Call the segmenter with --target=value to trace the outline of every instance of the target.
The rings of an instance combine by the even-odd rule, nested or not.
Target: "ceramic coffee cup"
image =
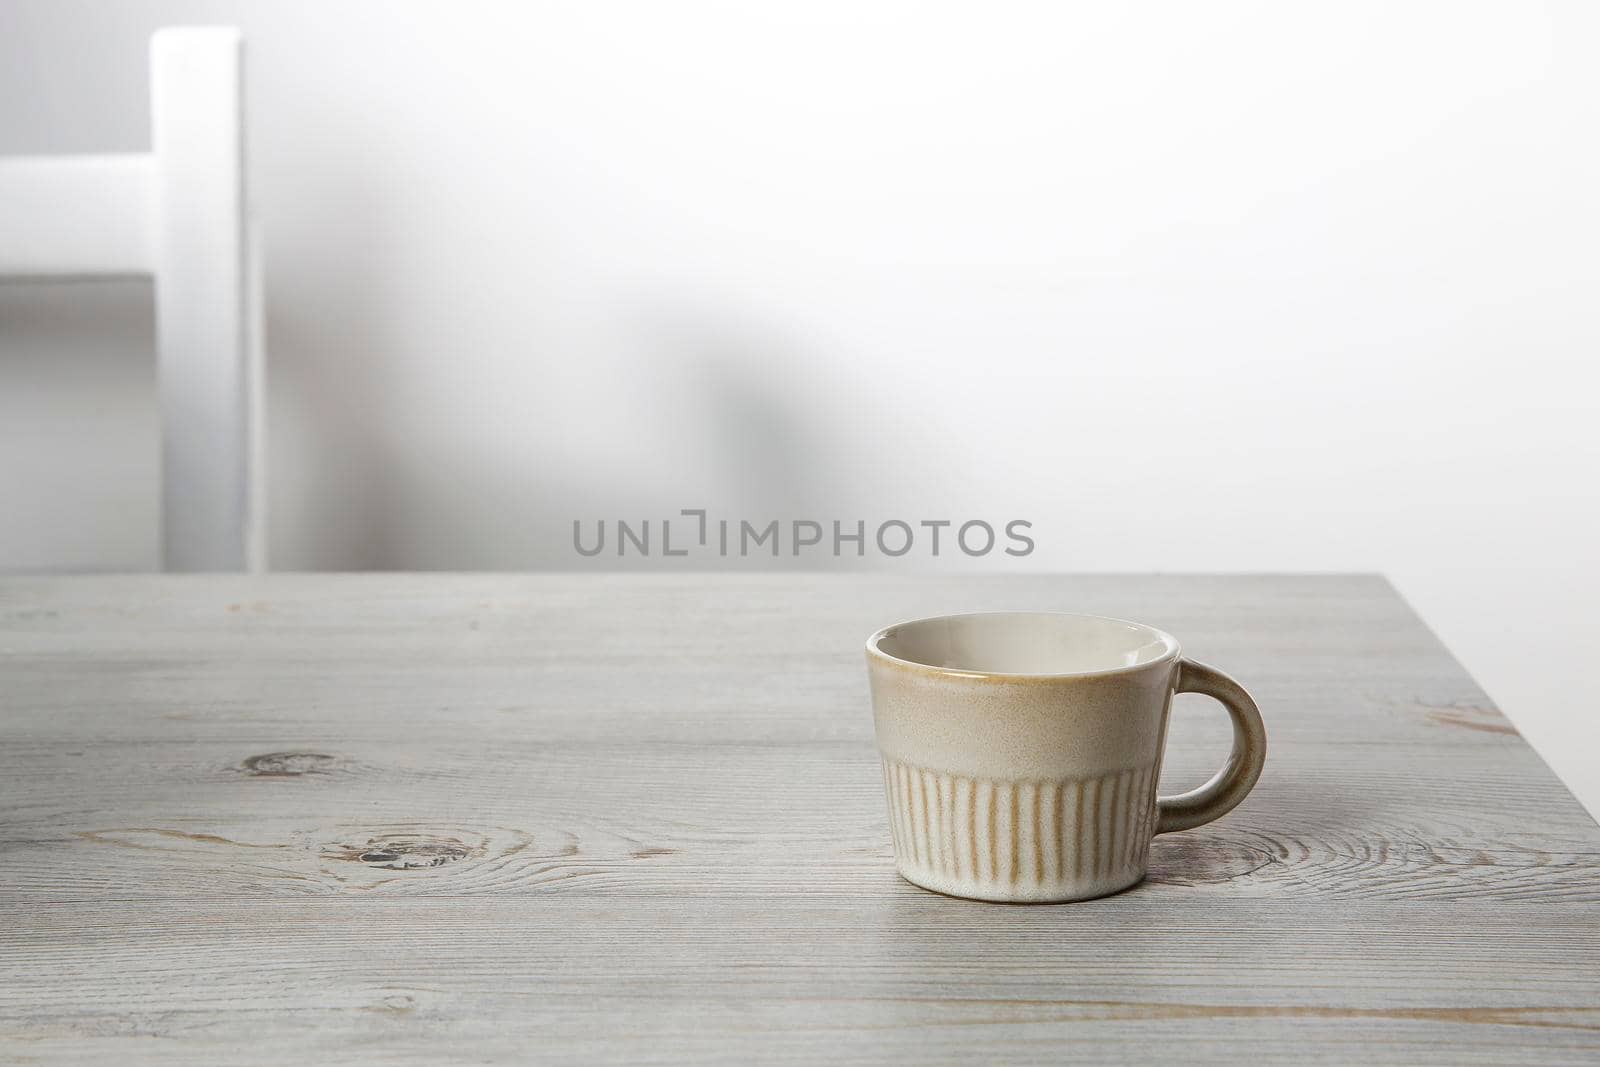
[[[1145,876],[1152,835],[1195,827],[1221,817],[1246,797],[1262,770],[1267,742],[1256,703],[1237,682],[1219,671],[1183,657],[1174,637],[1142,624],[1086,615],[1017,612],[968,614],[926,619],[887,627],[868,639],[867,654],[878,745],[881,752],[897,869],[909,882],[943,894],[992,901],[1070,901],[1100,896],[1131,886]],[[1234,745],[1225,766],[1198,789],[1172,797],[1156,796],[1172,697],[1181,692],[1203,693],[1221,702],[1232,718]]]

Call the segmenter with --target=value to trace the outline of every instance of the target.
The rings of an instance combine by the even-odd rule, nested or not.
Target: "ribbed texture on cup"
[[[1017,781],[941,773],[883,758],[892,838],[898,867],[907,880],[944,893],[993,900],[1070,900],[1111,892],[1140,880],[1144,873],[1153,826],[1155,774],[1153,766],[1126,769],[1098,777],[1034,781]]]

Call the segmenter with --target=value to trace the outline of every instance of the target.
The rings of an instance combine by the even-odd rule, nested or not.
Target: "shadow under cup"
[[[867,654],[877,739],[882,758],[897,870],[912,883],[941,893],[992,901],[1069,901],[1104,895],[1133,885],[1145,875],[1152,835],[1213,820],[1240,802],[1259,774],[1266,741],[1254,703],[1235,682],[1211,668],[1182,658],[1177,640],[1149,626],[1107,618],[1059,613],[1015,612],[946,616],[890,626],[868,639]],[[1155,796],[1172,698],[1179,691],[1200,691],[1221,700],[1235,719],[1234,751],[1228,763],[1206,786],[1172,799]]]

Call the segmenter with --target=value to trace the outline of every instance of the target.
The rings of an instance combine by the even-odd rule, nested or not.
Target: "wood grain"
[[[1097,577],[920,579],[873,576],[336,576],[87,578],[0,580],[0,1062],[554,1062],[1236,1061],[1242,1056],[1348,1063],[1582,1063],[1600,1058],[1600,830],[1386,583],[1374,577]],[[1179,634],[1189,652],[1239,676],[1259,699],[1272,741],[1267,770],[1252,797],[1219,823],[1153,841],[1150,877],[1126,894],[1078,905],[998,906],[942,898],[894,876],[880,760],[873,747],[860,643],[881,624],[922,614],[1003,607],[1078,610],[1138,618]],[[1226,716],[1202,699],[1180,699],[1162,791],[1203,780],[1227,750]]]

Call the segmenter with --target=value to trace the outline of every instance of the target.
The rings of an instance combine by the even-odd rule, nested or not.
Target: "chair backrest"
[[[232,28],[164,28],[151,38],[152,151],[146,154],[0,158],[0,278],[151,277],[155,288],[162,434],[162,547],[164,568],[173,571],[255,571],[264,567],[262,427],[261,283],[258,233],[250,217],[246,189],[241,34]]]

